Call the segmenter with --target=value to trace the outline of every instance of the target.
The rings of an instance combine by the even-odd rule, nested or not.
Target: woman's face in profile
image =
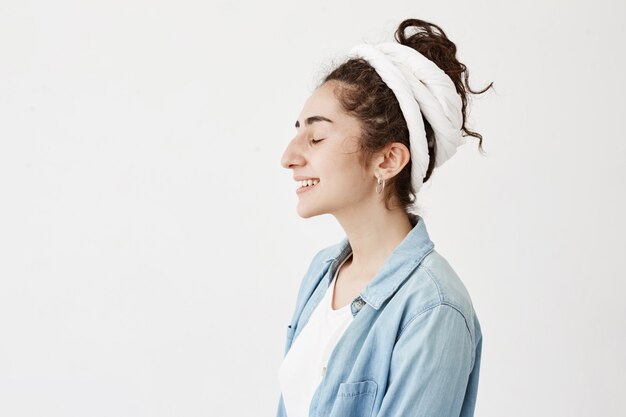
[[[374,176],[363,169],[358,159],[360,130],[360,121],[344,111],[333,92],[336,82],[331,81],[323,84],[307,99],[296,121],[296,135],[288,144],[281,158],[281,166],[292,170],[294,179],[312,179],[318,181],[316,185],[305,187],[297,191],[298,199],[297,211],[301,217],[306,218],[327,213],[336,215],[345,212],[355,205],[362,204],[364,199],[373,198],[375,181]],[[296,181],[295,189],[300,187],[300,182]]]

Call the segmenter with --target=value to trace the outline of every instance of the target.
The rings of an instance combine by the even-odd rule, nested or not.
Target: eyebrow
[[[304,123],[306,127],[307,126],[310,125],[315,122],[320,122],[324,121],[326,122],[333,123],[333,121],[323,116],[316,115],[318,116],[312,116],[306,119]],[[299,121],[295,121],[295,128],[299,128],[301,126],[300,125]]]

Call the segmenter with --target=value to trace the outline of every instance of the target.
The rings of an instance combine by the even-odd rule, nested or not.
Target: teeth
[[[308,179],[310,180],[306,180],[298,181],[300,188],[302,187],[315,185],[320,182],[318,181],[320,180],[316,180]]]

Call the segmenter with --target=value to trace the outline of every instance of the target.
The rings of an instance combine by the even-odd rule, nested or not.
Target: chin
[[[318,213],[311,211],[298,209],[297,212],[300,217],[305,219],[308,218],[314,217],[319,214]]]
[[[306,204],[299,203],[297,206],[297,212],[300,217],[305,218],[309,218],[321,215],[326,213],[326,211],[322,210],[321,211],[319,207],[306,207]]]

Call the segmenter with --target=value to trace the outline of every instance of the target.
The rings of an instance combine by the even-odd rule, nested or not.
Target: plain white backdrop
[[[438,251],[452,264],[470,292],[485,337],[476,415],[485,417],[626,416],[625,213],[624,56],[626,6],[620,1],[398,1],[302,2],[184,1],[1,1],[0,6],[0,415],[9,417],[186,416],[274,416],[280,395],[277,374],[300,280],[315,252],[342,239],[343,231],[330,215],[303,220],[296,213],[295,183],[279,163],[284,148],[295,133],[294,121],[319,78],[355,43],[390,41],[403,18],[421,18],[440,25],[458,48],[458,57],[469,69],[471,87],[481,89],[493,80],[495,88],[470,102],[470,127],[484,135],[485,157],[479,153],[475,139],[441,167],[420,194],[422,214]]]

